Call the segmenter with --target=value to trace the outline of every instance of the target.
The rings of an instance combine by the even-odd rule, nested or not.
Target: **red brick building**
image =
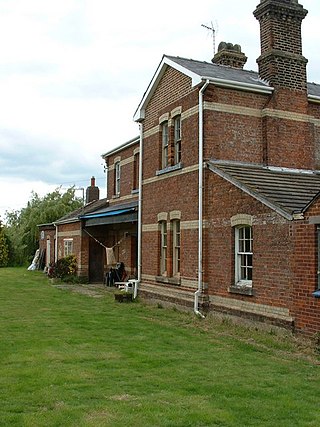
[[[259,73],[243,70],[246,58],[239,45],[221,43],[217,54],[210,63],[169,56],[164,56],[135,113],[135,120],[140,124],[141,134],[140,148],[142,181],[140,186],[141,246],[139,261],[140,294],[146,297],[192,307],[199,315],[211,310],[244,316],[284,326],[310,335],[320,330],[320,301],[317,297],[318,281],[318,239],[320,219],[318,193],[320,189],[320,86],[306,83],[306,61],[302,53],[301,24],[308,12],[295,0],[262,0],[253,13],[260,24],[261,54],[257,60]],[[121,177],[121,184],[128,186],[121,197],[127,197],[132,186]],[[110,171],[109,178],[113,183],[117,175]],[[117,162],[112,156],[106,156],[107,161]],[[117,156],[123,154],[120,147]]]
[[[59,219],[52,224],[39,225],[40,237],[40,249],[45,255],[45,266],[48,267],[50,263],[70,255],[75,255],[77,261],[78,275],[88,278],[90,282],[104,282],[107,271],[118,262],[123,262],[126,269],[127,277],[136,277],[137,265],[137,204],[137,194],[130,198],[125,198],[122,204],[120,197],[116,197],[118,204],[106,198],[99,199],[99,189],[95,185],[95,179],[91,177],[91,184],[86,191],[86,197],[84,206]],[[106,254],[107,248],[111,248],[114,255],[114,261],[109,266]]]
[[[163,57],[133,117],[140,127],[140,137],[104,154],[108,176],[107,205],[77,216],[80,234],[83,228],[107,246],[113,245],[122,236],[126,236],[124,250],[118,250],[117,261],[123,261],[130,272],[138,277],[140,296],[187,307],[202,315],[209,311],[228,313],[283,326],[303,334],[311,335],[320,331],[320,254],[320,85],[307,83],[306,70],[307,60],[302,54],[301,26],[307,12],[296,0],[261,0],[253,14],[260,24],[261,54],[257,60],[258,72],[243,70],[246,58],[239,45],[221,43],[212,63],[170,56]],[[103,266],[101,247],[90,235],[82,249],[81,267],[88,272],[91,258],[98,257],[98,264]]]

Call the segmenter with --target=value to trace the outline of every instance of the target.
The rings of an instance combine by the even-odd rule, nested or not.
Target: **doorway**
[[[104,274],[104,264],[105,252],[103,247],[98,243],[92,239],[90,239],[89,256],[89,282],[92,283],[103,282]]]

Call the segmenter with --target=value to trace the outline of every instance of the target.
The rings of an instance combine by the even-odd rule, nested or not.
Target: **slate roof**
[[[94,210],[94,211],[86,212],[83,214],[79,216],[84,219],[88,216],[96,215],[97,216],[101,215],[118,210],[133,209],[138,207],[138,200],[133,201],[125,203],[117,204],[116,203],[99,208],[95,209]]]
[[[93,212],[98,209],[108,206],[108,203],[106,198],[102,199],[96,200],[87,204],[83,207],[79,208],[60,218],[56,221],[55,220],[55,224],[60,224],[65,223],[74,222],[79,220],[79,216],[87,214]]]
[[[219,79],[232,81],[241,83],[258,85],[262,88],[269,87],[268,83],[264,81],[259,77],[258,72],[240,69],[201,61],[165,55],[166,57],[177,64],[202,77],[206,77],[214,79]],[[312,83],[308,83],[307,86],[309,95],[320,97],[320,84]]]
[[[320,171],[310,171],[289,169],[237,163],[230,162],[210,161],[208,165],[211,170],[249,194],[280,213],[288,219],[292,219],[292,214],[302,213],[318,195],[320,190]]]
[[[202,61],[167,55],[163,55],[162,59],[139,104],[134,114],[134,120],[138,122],[144,119],[146,106],[147,106],[167,67],[172,67],[178,70],[182,73],[189,76],[192,80],[192,85],[196,86],[205,80],[209,80],[215,84],[227,87],[239,87],[243,89],[268,94],[272,93],[273,89],[268,83],[260,78],[258,72],[237,68],[230,67],[223,65]],[[320,84],[308,83],[307,86],[310,99],[315,98],[317,101],[320,97]]]
[[[307,84],[308,90],[308,95],[320,97],[320,85],[315,83],[309,83]]]
[[[165,55],[167,58],[194,73],[202,77],[221,79],[250,84],[260,85],[262,87],[266,87],[270,86],[265,82],[261,80],[257,72],[245,70],[207,62]]]

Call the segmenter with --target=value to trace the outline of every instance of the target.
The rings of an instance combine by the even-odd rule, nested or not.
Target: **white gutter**
[[[138,288],[141,282],[142,252],[142,167],[143,161],[142,163],[143,155],[143,125],[144,124],[140,123],[140,136],[139,159],[139,188],[138,211],[138,255],[137,253],[138,259],[138,280],[134,287],[134,300],[137,296]]]
[[[311,102],[320,103],[320,97],[315,95],[308,95],[308,100]]]
[[[269,86],[263,86],[256,84],[252,83],[252,84],[248,83],[233,81],[234,80],[229,80],[217,78],[207,77],[203,77],[207,82],[208,80],[213,84],[220,87],[232,88],[233,89],[244,90],[253,92],[271,94],[274,90],[274,88]]]
[[[194,295],[194,313],[202,318],[206,317],[199,311],[199,296],[201,295],[203,288],[202,284],[203,276],[203,264],[202,260],[203,256],[203,94],[210,82],[208,78],[199,91],[199,170],[198,207],[199,211],[198,216],[199,216],[198,221],[198,288]]]
[[[108,199],[109,192],[108,194],[109,188],[109,166],[105,159],[104,160],[105,162],[104,167],[104,171],[106,175],[105,183],[106,187],[106,193],[105,193],[107,197],[107,201]]]

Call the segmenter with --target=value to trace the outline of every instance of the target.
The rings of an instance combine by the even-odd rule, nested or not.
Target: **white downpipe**
[[[54,262],[56,263],[58,260],[58,225],[55,223],[52,224],[55,226],[55,237],[56,235],[55,242],[55,253]]]
[[[199,171],[198,206],[199,211],[198,214],[198,288],[194,295],[194,313],[202,318],[206,317],[199,311],[199,296],[201,295],[203,288],[202,284],[203,276],[203,261],[202,263],[203,255],[203,96],[204,92],[209,84],[208,78],[199,91]]]
[[[139,189],[138,212],[138,279],[134,287],[134,300],[137,296],[138,290],[138,286],[140,285],[141,281],[142,253],[142,168],[143,160],[142,162],[143,156],[143,125],[144,124],[140,123],[140,133],[139,156]]]

